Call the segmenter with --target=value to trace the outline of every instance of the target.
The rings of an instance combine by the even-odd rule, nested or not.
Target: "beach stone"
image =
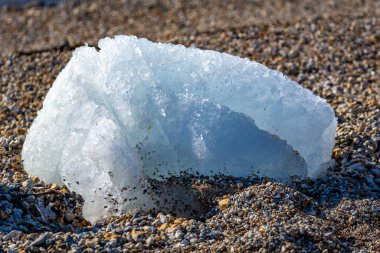
[[[17,230],[12,230],[12,231],[5,235],[2,239],[2,240],[7,241],[11,240],[11,239],[20,237],[22,234],[22,232]]]

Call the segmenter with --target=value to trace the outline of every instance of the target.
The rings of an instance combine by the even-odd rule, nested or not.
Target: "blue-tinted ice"
[[[255,62],[226,54],[176,45],[155,43],[131,36],[118,36],[114,39],[108,38],[99,41],[100,50],[86,46],[77,49],[67,66],[60,74],[45,99],[43,108],[39,113],[28,133],[22,152],[25,168],[30,174],[38,176],[48,182],[64,183],[84,197],[85,201],[84,213],[88,219],[93,220],[137,208],[149,208],[155,206],[151,196],[142,194],[150,185],[147,179],[177,175],[182,171],[207,175],[223,174],[241,177],[256,175],[285,179],[291,176],[316,177],[323,171],[330,158],[334,142],[336,123],[334,112],[326,102],[281,74]],[[109,194],[113,196],[111,200],[103,198]]]

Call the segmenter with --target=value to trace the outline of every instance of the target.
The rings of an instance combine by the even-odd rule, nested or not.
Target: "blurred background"
[[[209,1],[189,0],[147,0],[143,1],[133,0],[38,0],[0,0],[1,9],[0,14],[0,40],[1,50],[23,51],[40,50],[67,45],[72,47],[87,42],[94,45],[100,38],[117,34],[132,34],[156,40],[170,41],[186,37],[195,37],[199,34],[229,32],[236,28],[245,29],[257,29],[255,36],[259,36],[269,30],[291,27],[299,23],[315,24],[319,19],[336,25],[349,21],[354,17],[367,17],[379,15],[380,1],[340,0],[315,1],[311,0],[266,0]],[[208,41],[198,41],[198,46],[207,46]],[[221,42],[227,39],[220,37]]]

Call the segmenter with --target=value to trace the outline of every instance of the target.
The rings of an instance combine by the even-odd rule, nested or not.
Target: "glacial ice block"
[[[322,172],[331,155],[337,123],[332,109],[326,102],[281,74],[258,63],[223,53],[168,44],[156,43],[130,36],[117,36],[99,40],[99,50],[86,46],[76,49],[70,61],[55,81],[27,135],[22,154],[26,171],[49,182],[64,183],[84,197],[85,201],[84,214],[91,220],[127,211],[133,208],[148,208],[154,206],[154,197],[141,194],[150,188],[148,178],[160,178],[185,172],[207,175],[222,174],[245,177],[254,174],[284,179],[294,175],[316,177]],[[112,199],[103,198],[112,194]]]

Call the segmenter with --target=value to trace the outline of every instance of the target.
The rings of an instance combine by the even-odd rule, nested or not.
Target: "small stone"
[[[360,173],[364,173],[365,171],[365,169],[363,165],[359,163],[355,163],[353,164],[349,166],[348,165],[348,169],[353,169],[351,170],[358,171]]]
[[[182,248],[186,246],[185,244],[179,242],[175,244],[174,243],[173,248],[179,249],[177,248]]]
[[[218,204],[221,209],[227,208],[229,206],[230,202],[229,198],[225,198],[221,200],[220,200]]]
[[[31,246],[40,246],[44,244],[48,237],[49,238],[51,236],[51,232],[48,232],[44,233],[41,235],[35,240],[29,245]]]
[[[65,214],[65,218],[67,222],[72,222],[74,218],[74,215],[71,210],[67,209],[69,210],[66,210]]]
[[[136,244],[135,246],[136,250],[137,248],[140,252],[143,248],[143,244],[140,242]]]
[[[95,246],[95,242],[94,244],[93,240],[87,239],[85,242],[85,246],[89,248],[94,248]]]
[[[68,252],[73,253],[80,253],[83,251],[78,247],[72,247],[70,251]]]
[[[23,186],[21,187],[28,188],[32,188],[34,186],[34,182],[30,179],[26,179],[28,180],[23,181],[21,185]]]
[[[151,226],[145,226],[141,228],[146,232],[150,232],[151,234],[154,230],[155,229]]]
[[[160,230],[164,230],[168,228],[168,224],[166,223],[162,224],[158,229]]]
[[[132,230],[131,235],[134,241],[139,241],[137,240],[146,234],[142,231],[140,231]]]
[[[380,169],[376,168],[375,168],[371,170],[371,172],[374,176],[379,177],[380,177]]]
[[[20,237],[22,234],[22,232],[17,230],[13,230],[7,234],[3,237],[3,240],[6,241],[11,240],[11,239]]]
[[[183,218],[176,218],[178,219],[174,220],[174,224],[180,225],[181,224],[185,221],[187,221]]]
[[[113,239],[118,239],[122,236],[116,234],[112,234],[110,238]]]
[[[155,241],[154,237],[148,237],[145,242],[146,244],[150,246],[151,245],[155,242]]]
[[[168,219],[164,214],[160,213],[159,212],[158,216],[160,220],[161,223],[165,223],[168,222]]]
[[[35,196],[33,195],[28,195],[26,199],[27,202],[32,203],[35,201]]]
[[[6,220],[8,217],[8,213],[7,215],[4,211],[0,210],[0,219],[2,220]]]
[[[53,183],[50,188],[54,190],[60,190],[60,186],[54,183]]]
[[[107,233],[104,235],[104,239],[109,240],[111,239],[111,235],[113,234]]]
[[[35,176],[31,178],[33,179],[31,180],[35,183],[37,183],[41,180],[37,177]]]
[[[161,219],[156,219],[152,222],[152,226],[155,226],[156,227],[162,224],[160,220]]]
[[[181,230],[177,230],[175,233],[174,237],[177,239],[182,239],[183,237],[183,232]]]
[[[333,156],[335,159],[340,158],[343,150],[342,149],[338,147],[339,148],[335,148],[333,151]]]

